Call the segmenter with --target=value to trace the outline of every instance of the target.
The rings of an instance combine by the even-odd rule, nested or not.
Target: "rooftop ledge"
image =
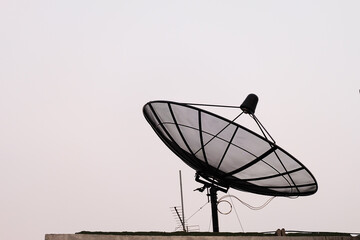
[[[289,231],[284,234],[279,231],[272,232],[250,232],[244,233],[222,232],[218,233],[208,232],[104,232],[98,231],[92,232],[88,231],[84,231],[73,234],[45,234],[45,240],[156,240],[163,240],[167,239],[174,240],[194,240],[198,239],[205,240],[262,240],[266,239],[277,240],[284,240],[285,237],[288,240],[360,240],[360,235],[357,233],[325,232],[307,232],[299,231],[293,232]]]

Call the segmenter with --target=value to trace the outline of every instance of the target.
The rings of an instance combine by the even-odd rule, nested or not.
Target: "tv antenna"
[[[226,193],[229,188],[264,195],[290,197],[306,196],[314,194],[318,188],[316,180],[310,171],[298,160],[276,144],[274,140],[255,115],[258,98],[255,94],[249,94],[240,106],[227,106],[203,104],[180,103],[169,101],[151,101],[144,105],[143,112],[146,119],[156,133],[165,144],[171,150],[188,165],[196,171],[195,180],[204,186],[198,189],[201,192],[207,189],[211,204],[213,232],[219,232],[217,191],[221,191]],[[230,120],[201,108],[201,106],[237,108],[241,111],[234,119]],[[235,122],[241,116],[248,116],[253,119],[261,131],[261,135]]]

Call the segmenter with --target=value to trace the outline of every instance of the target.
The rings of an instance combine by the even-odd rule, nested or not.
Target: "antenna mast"
[[[185,219],[184,207],[183,196],[182,183],[182,179],[181,170],[179,170],[180,185],[181,201],[182,215],[182,219],[181,224],[182,222],[184,232],[186,232]]]

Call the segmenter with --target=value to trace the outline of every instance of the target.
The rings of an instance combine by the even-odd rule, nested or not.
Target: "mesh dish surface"
[[[274,143],[243,126],[215,114],[199,108],[185,104],[167,101],[153,101],[146,104],[143,108],[144,116],[153,129],[161,139],[173,152],[202,177],[221,186],[263,195],[278,196],[304,196],[314,194],[318,188],[316,180],[309,170],[298,160]]]

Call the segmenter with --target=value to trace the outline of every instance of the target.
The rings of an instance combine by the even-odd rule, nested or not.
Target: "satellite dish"
[[[150,101],[143,108],[143,112],[146,119],[163,142],[180,158],[188,165],[196,171],[196,180],[204,184],[204,188],[210,188],[210,193],[212,205],[213,225],[213,231],[218,233],[217,206],[217,197],[215,193],[219,190],[225,192],[230,188],[253,193],[272,196],[282,196],[286,197],[311,195],[317,191],[318,187],[316,180],[309,170],[298,160],[276,144],[273,139],[254,114],[258,100],[256,94],[250,94],[239,108],[241,112],[233,121],[195,106],[216,106],[211,105],[180,103],[168,101]],[[259,127],[263,135],[262,136],[234,121],[244,113],[252,117]]]

